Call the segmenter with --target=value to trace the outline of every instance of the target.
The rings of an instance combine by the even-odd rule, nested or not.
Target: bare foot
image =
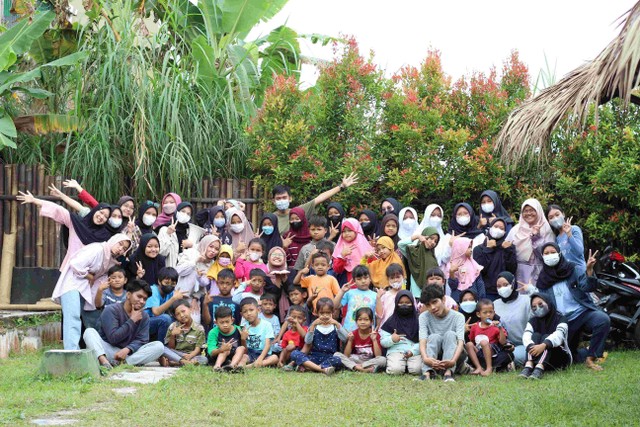
[[[353,370],[356,371],[360,372],[364,372],[364,370],[361,365],[358,365],[354,366]]]
[[[602,371],[603,369],[604,368],[600,366],[595,363],[595,359],[592,357],[587,357],[585,363],[587,367],[595,371]]]
[[[483,372],[484,371],[480,368],[477,368],[469,374],[474,375],[481,375]]]
[[[166,356],[161,356],[158,360],[159,364],[163,367],[169,367],[169,361]]]
[[[283,363],[279,361],[277,366],[279,367],[277,368],[281,368],[285,365]]]
[[[488,368],[486,369],[479,374],[482,376],[487,377],[491,375],[493,371],[492,368]]]

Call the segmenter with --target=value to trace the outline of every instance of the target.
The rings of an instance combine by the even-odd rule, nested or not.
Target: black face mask
[[[166,285],[161,285],[160,289],[165,296],[169,294],[174,291],[175,287],[174,286]]]
[[[335,225],[339,224],[341,220],[341,216],[339,215],[333,215],[328,217],[332,224]]]
[[[295,230],[299,230],[302,226],[302,221],[293,221],[295,222],[290,222],[290,227]]]
[[[414,309],[413,305],[398,305],[396,309],[397,313],[401,316],[408,316],[412,314],[415,309]]]
[[[364,231],[368,231],[372,228],[371,223],[370,221],[363,221],[365,222],[361,222],[361,226],[363,230]]]

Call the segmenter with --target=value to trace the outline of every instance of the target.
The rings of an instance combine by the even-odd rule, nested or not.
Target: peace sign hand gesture
[[[141,262],[139,261],[137,262],[136,263],[137,269],[136,276],[139,280],[140,279],[145,275],[145,271]]]
[[[521,293],[528,293],[531,289],[533,287],[532,280],[531,278],[529,281],[529,283],[525,283],[518,281],[517,282],[518,286],[519,285],[516,290],[516,292]]]
[[[593,276],[594,271],[594,267],[597,262],[597,260],[596,255],[597,255],[599,251],[597,249],[593,254],[591,248],[589,251],[589,256],[587,262],[587,275],[589,276]]]
[[[167,228],[167,234],[171,235],[171,234],[175,233],[176,229],[176,220],[173,218],[172,217],[171,223]]]
[[[464,232],[458,235],[455,234],[455,231],[452,231],[451,236],[449,240],[449,245],[452,246],[453,246],[454,241],[458,238],[462,237],[466,235],[466,232]]]
[[[333,240],[338,235],[339,231],[338,226],[334,226],[332,223],[330,226],[329,232],[330,232],[329,236],[329,240]]]
[[[287,237],[286,237],[282,239],[283,243],[283,247],[286,251],[293,241],[293,237],[291,233],[287,233]]]
[[[570,218],[565,220],[564,224],[562,226],[562,230],[568,237],[572,237],[572,231],[571,226],[572,226],[571,222],[573,218],[574,217],[570,217]]]

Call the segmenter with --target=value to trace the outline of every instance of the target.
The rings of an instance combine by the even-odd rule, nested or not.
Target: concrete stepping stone
[[[162,380],[169,378],[178,372],[179,368],[149,367],[143,367],[136,371],[126,372],[122,372],[108,376],[109,380],[127,381],[142,384],[154,384]]]
[[[117,394],[125,396],[130,395],[134,395],[137,391],[138,390],[134,387],[122,387],[124,388],[119,388],[113,389],[111,390]]]
[[[93,377],[100,377],[100,371],[97,359],[93,350],[83,349],[85,350],[50,350],[45,353],[41,362],[40,371],[41,374],[49,374],[53,376],[62,376],[71,374],[80,376],[89,375]]]

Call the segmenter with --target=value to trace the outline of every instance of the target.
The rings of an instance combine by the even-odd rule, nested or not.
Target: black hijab
[[[196,224],[205,229],[209,234],[213,234],[219,237],[221,244],[225,244],[230,245],[232,241],[231,235],[226,231],[227,221],[223,206],[213,206],[213,207],[202,209],[196,213],[194,217]],[[222,227],[216,227],[214,221],[216,215],[220,212],[222,212],[225,223]]]
[[[70,218],[77,236],[81,241],[85,245],[98,242],[105,242],[111,238],[112,234],[106,227],[112,210],[111,206],[105,203],[99,203],[98,205],[91,209],[87,215],[83,217],[75,213],[70,213]],[[104,209],[108,209],[107,221],[105,224],[99,225],[95,224],[93,220],[94,214],[98,211]]]
[[[547,304],[549,311],[546,316],[539,318],[533,315],[529,320],[534,332],[539,333],[544,336],[548,336],[556,331],[558,324],[563,323],[568,323],[566,319],[562,314],[558,312],[553,301],[546,296],[540,293],[535,293],[530,296],[532,302],[535,297],[542,299]]]
[[[336,242],[339,237],[341,233],[341,225],[346,216],[346,212],[341,204],[337,202],[332,202],[327,205],[327,222],[328,226],[327,228],[327,232],[325,236],[328,240],[330,233],[330,229],[332,225],[338,229],[338,233],[333,241]],[[336,209],[339,213],[340,219],[336,222],[331,220],[328,214],[330,208]]]
[[[120,211],[122,219],[122,222],[120,226],[116,228],[110,225],[108,221],[105,225],[105,227],[109,232],[112,235],[119,233],[125,226],[126,225],[124,219],[124,217],[122,217],[122,211],[120,205],[112,205],[111,208],[111,215],[116,210]]]
[[[177,215],[180,210],[186,207],[191,207],[191,213],[193,216],[193,207],[191,203],[187,202],[182,202],[178,204],[176,210],[173,215],[173,219],[175,222],[175,230],[178,241],[179,254],[183,251],[182,242],[188,238],[189,222],[183,224],[177,221]],[[196,242],[193,242],[195,246]]]
[[[450,220],[449,228],[448,232],[450,233],[455,232],[456,236],[466,232],[465,237],[472,239],[483,232],[483,231],[477,228],[479,221],[479,219],[472,208],[469,204],[464,202],[456,204],[453,210],[452,216]],[[457,212],[460,207],[464,207],[468,211],[470,215],[470,223],[465,226],[458,224],[456,217]]]
[[[480,197],[480,201],[485,196],[489,197],[493,201],[494,209],[492,213],[484,213],[480,207],[480,217],[483,218],[490,219],[492,215],[503,218],[507,226],[506,230],[508,234],[509,230],[515,223],[506,209],[504,208],[498,195],[495,191],[491,190],[485,190]]]
[[[399,213],[403,206],[402,205],[399,201],[394,198],[390,197],[388,197],[381,202],[381,206],[386,201],[390,203],[393,207],[395,211],[388,213],[394,215],[398,218]],[[383,216],[387,215],[386,211]]]
[[[117,203],[117,205],[121,210],[122,205],[130,201],[134,203],[134,210],[135,208],[135,201],[133,197],[127,195],[120,197],[120,198]],[[125,217],[123,214],[123,227],[127,225],[129,221],[129,217]]]
[[[511,295],[507,298],[499,297],[504,303],[508,303],[518,298],[519,294],[517,290],[517,284],[515,278],[513,274],[507,271],[502,271],[497,277],[496,282],[500,278],[504,278],[510,283],[512,287],[512,291]]]
[[[135,221],[136,226],[140,229],[141,234],[153,233],[153,225],[149,226],[145,225],[143,221],[143,217],[145,213],[148,209],[153,208],[156,212],[156,218],[158,214],[158,208],[154,203],[150,201],[145,201],[147,202],[142,203],[138,209],[138,214]]]
[[[550,267],[543,263],[543,268],[539,275],[536,285],[537,289],[545,290],[551,287],[557,283],[565,280],[571,277],[575,269],[575,265],[566,260],[559,247],[555,242],[550,242],[543,245],[540,252],[542,255],[546,247],[553,246],[560,256],[560,261],[556,266]]]
[[[394,244],[394,246],[397,250],[399,238],[398,233],[400,227],[400,222],[396,214],[390,213],[384,216],[381,222],[380,229],[380,236],[386,236],[391,238]],[[396,234],[393,236],[387,236],[384,231],[386,224],[391,221],[395,221],[397,228]]]
[[[368,217],[369,223],[366,227],[361,224],[364,234],[367,238],[369,240],[373,239],[374,236],[380,236],[380,233],[378,219],[376,213],[371,210],[363,210],[358,216],[358,222],[362,214]]]
[[[401,298],[405,296],[409,298],[415,308],[415,301],[413,296],[410,291],[402,290],[396,294],[394,312],[383,325],[381,329],[393,335],[395,329],[397,334],[404,334],[406,338],[415,343],[419,342],[419,327],[418,314],[416,310],[413,310],[411,314],[407,316],[400,316],[397,312],[398,304]]]
[[[261,238],[265,244],[265,250],[262,257],[264,263],[267,264],[268,262],[268,255],[271,249],[275,247],[282,247],[283,245],[281,236],[279,231],[278,224],[278,220],[275,214],[271,213],[267,213],[262,216],[259,225],[259,233],[262,233]],[[274,229],[271,235],[263,234],[263,223],[265,219],[269,219],[272,224]]]
[[[158,237],[152,233],[146,233],[141,236],[138,247],[134,254],[130,257],[130,261],[128,265],[129,277],[135,278],[137,273],[137,262],[141,262],[144,270],[145,270],[145,275],[141,278],[151,285],[158,284],[157,278],[159,270],[165,266],[165,257],[159,254],[154,258],[150,258],[145,254],[145,250],[150,241],[154,239],[159,243]]]

